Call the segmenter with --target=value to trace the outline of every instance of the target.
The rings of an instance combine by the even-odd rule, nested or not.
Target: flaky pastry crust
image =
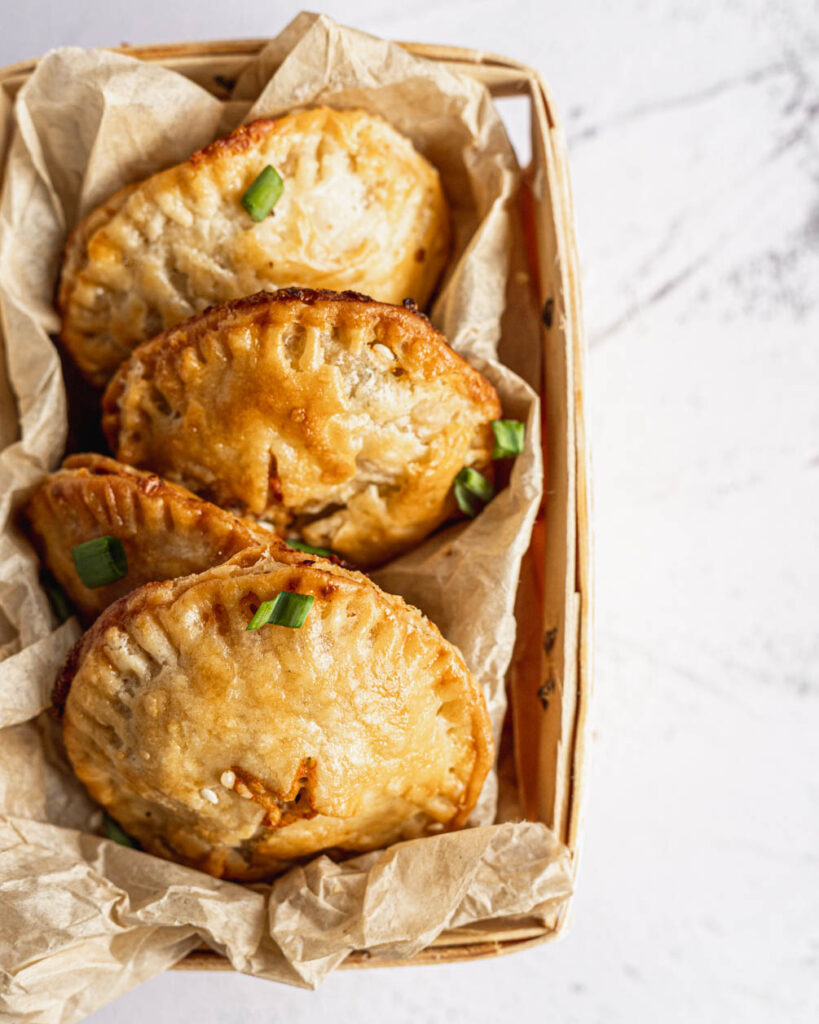
[[[415,544],[457,511],[451,488],[456,474],[467,464],[491,476],[492,422],[501,413],[494,387],[448,346],[443,336],[412,308],[379,303],[359,294],[296,289],[260,294],[207,311],[137,348],[112,379],[103,399],[103,428],[112,450],[122,461],[160,473],[224,507],[271,522],[281,534],[289,532],[361,566],[375,565]]]
[[[31,537],[43,562],[66,593],[81,620],[87,625],[110,603],[144,583],[201,572],[232,557],[246,547],[270,544],[283,549],[279,557],[299,562],[301,554],[288,548],[269,530],[252,521],[242,519],[169,482],[96,453],[68,456],[60,470],[46,476],[29,500],[24,513]],[[75,570],[71,548],[101,536],[115,536],[123,542],[129,571],[121,580],[92,590],[85,586]]]
[[[448,254],[450,233],[447,206],[437,171],[413,148],[412,143],[380,117],[358,110],[335,110],[324,107],[248,123],[178,165],[120,191],[81,222],[67,241],[57,305],[62,317],[61,339],[88,380],[101,387],[136,345],[209,306],[268,289],[291,286],[361,290],[390,303],[413,297],[422,306],[428,302]],[[257,224],[241,205],[242,196],[266,165],[273,165],[283,177],[284,191],[272,213]]]
[[[206,573],[141,587],[103,612],[76,649],[58,686],[66,748],[74,769],[91,793],[147,851],[228,878],[251,880],[271,876],[296,859],[324,850],[366,851],[402,839],[463,825],[475,803],[492,760],[492,737],[484,698],[458,652],[418,610],[381,591],[368,578],[321,560],[288,566],[269,552],[249,549]],[[314,604],[300,630],[270,624],[251,632],[246,628],[258,605],[284,590],[314,595]]]

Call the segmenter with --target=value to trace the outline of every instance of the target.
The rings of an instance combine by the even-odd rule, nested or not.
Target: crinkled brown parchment
[[[546,919],[567,899],[571,880],[568,854],[540,823],[494,821],[497,785],[492,775],[468,830],[404,843],[338,864],[323,856],[265,886],[243,887],[98,839],[100,815],[66,765],[46,709],[55,673],[80,632],[74,620],[55,628],[31,549],[15,525],[16,510],[42,475],[57,466],[66,444],[66,399],[59,357],[49,336],[58,327],[52,301],[63,241],[75,222],[121,186],[175,163],[241,121],[319,102],[381,113],[439,168],[454,212],[456,251],[431,317],[455,347],[492,380],[502,397],[505,415],[528,421],[526,452],[515,463],[510,483],[476,520],[444,531],[374,575],[378,583],[422,608],[462,651],[485,691],[497,737],[505,711],[504,680],[516,632],[513,610],[518,571],[541,494],[538,401],[528,384],[495,359],[507,294],[515,294],[515,337],[503,337],[506,362],[526,367],[538,334],[509,270],[518,169],[504,129],[487,91],[475,81],[322,17],[302,14],[247,67],[226,104],[172,70],[108,52],[67,48],[47,53],[16,99],[16,122],[0,205],[0,322],[4,359],[0,376],[0,1006],[11,1021],[69,1024],[179,959],[203,941],[225,955],[240,972],[312,987],[356,948],[391,956],[411,956],[447,929],[517,915]]]

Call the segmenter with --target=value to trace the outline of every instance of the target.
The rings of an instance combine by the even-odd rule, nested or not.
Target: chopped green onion
[[[525,425],[521,421],[500,419],[491,422],[495,439],[494,448],[492,454],[492,459],[499,459],[521,454],[524,448]]]
[[[104,813],[103,826],[104,833],[107,838],[123,846],[134,848],[138,848],[138,845],[134,839],[124,831],[120,825],[107,813]]]
[[[257,177],[244,194],[241,201],[244,208],[254,221],[261,222],[269,215],[283,193],[284,187],[283,181],[277,170],[271,165],[267,165]]]
[[[115,582],[127,575],[128,570],[126,554],[121,539],[111,536],[102,536],[72,548],[72,556],[77,573],[86,587],[93,589]]]
[[[42,577],[42,584],[45,590],[55,616],[60,624],[64,623],[74,614],[74,610],[67,596],[62,588],[50,573],[43,572]]]
[[[278,625],[296,629],[302,626],[314,601],[314,596],[284,591],[278,593],[275,599],[262,602],[246,629],[251,630],[256,630],[266,624]]]
[[[333,557],[333,552],[328,548],[312,546],[302,542],[289,539],[286,543],[291,547],[302,552],[328,558]]]
[[[464,467],[457,475],[454,482],[454,491],[457,503],[461,511],[472,519],[477,515],[483,505],[489,502],[494,497],[494,488],[490,481],[477,471],[469,467]]]

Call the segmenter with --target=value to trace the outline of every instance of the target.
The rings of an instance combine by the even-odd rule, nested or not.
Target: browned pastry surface
[[[303,556],[287,549],[270,530],[221,509],[178,486],[95,453],[69,456],[60,470],[46,476],[27,504],[25,512],[31,534],[43,562],[61,585],[84,623],[88,624],[108,605],[131,590],[149,581],[163,580],[202,571],[228,559],[245,547],[268,543],[286,548],[281,556],[298,562]],[[95,589],[86,588],[76,571],[71,553],[74,546],[105,535],[120,538],[126,553],[129,573],[120,580]]]
[[[288,285],[358,289],[390,303],[409,297],[425,306],[434,288],[449,250],[449,215],[437,171],[386,120],[366,112],[322,107],[246,124],[180,164],[118,192],[80,223],[67,241],[57,304],[62,317],[61,339],[89,381],[101,386],[136,345],[211,305]],[[241,205],[242,196],[266,165],[274,165],[284,180],[284,192],[270,215],[257,224]]]
[[[103,429],[119,460],[160,473],[227,508],[272,522],[280,532],[290,531],[315,546],[327,547],[358,565],[374,565],[414,545],[457,511],[451,490],[455,476],[465,464],[491,475],[492,422],[501,412],[494,387],[448,346],[444,337],[413,309],[376,302],[362,295],[300,289],[260,294],[206,311],[138,348],[112,379],[103,400]]]
[[[287,566],[269,551],[249,549],[201,575],[142,586],[104,611],[76,648],[56,692],[64,703],[64,736],[71,763],[91,793],[148,852],[192,865],[218,876],[249,880],[271,875],[293,860],[328,848],[363,852],[402,839],[464,824],[475,803],[492,760],[492,738],[484,699],[458,652],[418,610],[379,589],[365,577],[322,560]],[[246,627],[259,604],[284,590],[314,595],[314,604],[300,630],[270,624],[251,632]]]

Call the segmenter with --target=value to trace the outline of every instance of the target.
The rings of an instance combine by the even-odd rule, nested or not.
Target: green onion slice
[[[43,572],[41,580],[54,614],[60,624],[66,621],[74,614],[74,610],[64,590],[50,573]]]
[[[93,589],[112,583],[126,576],[128,571],[127,558],[121,539],[111,536],[102,536],[72,548],[72,556],[77,573],[86,587]]]
[[[104,833],[107,838],[121,845],[137,849],[138,846],[135,840],[123,830],[121,826],[107,813],[104,813],[103,826]]]
[[[475,517],[484,505],[494,497],[494,488],[490,481],[476,470],[465,466],[457,475],[454,482],[454,492],[458,506],[462,512],[471,518]]]
[[[492,456],[493,459],[499,459],[517,455],[522,453],[524,449],[525,426],[522,421],[500,419],[491,422],[495,440]]]
[[[312,546],[302,542],[294,540],[289,540],[286,542],[290,547],[302,552],[328,558],[333,557],[333,552],[328,548]]]
[[[271,165],[267,165],[253,182],[244,194],[241,201],[244,208],[253,220],[259,222],[263,221],[271,212],[283,193],[284,187],[283,180],[276,169]]]
[[[314,596],[282,591],[272,600],[262,602],[246,629],[251,630],[256,630],[267,624],[278,625],[296,629],[302,626],[314,601]]]

